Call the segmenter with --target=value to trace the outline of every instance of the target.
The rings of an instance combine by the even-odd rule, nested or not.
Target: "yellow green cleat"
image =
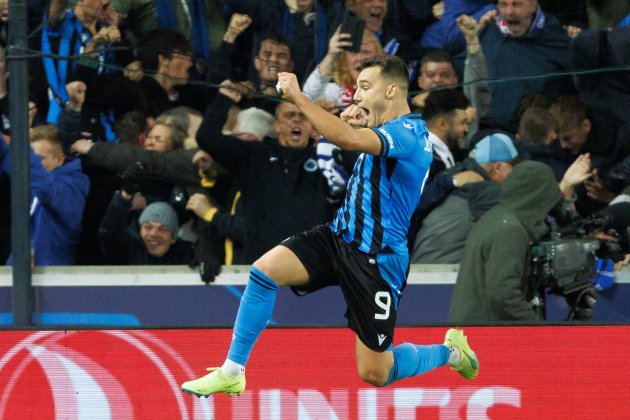
[[[473,379],[478,375],[479,367],[479,362],[476,355],[469,346],[466,336],[464,336],[463,331],[454,328],[448,330],[445,336],[445,340],[444,345],[449,348],[453,347],[458,349],[460,353],[460,359],[458,363],[451,367],[454,370],[458,372],[466,379]]]
[[[182,391],[195,395],[199,397],[203,396],[207,397],[212,394],[219,393],[226,393],[231,396],[236,395],[241,396],[245,389],[246,381],[244,375],[238,377],[234,377],[223,373],[219,367],[208,368],[206,369],[212,372],[198,379],[183,383],[181,387]]]

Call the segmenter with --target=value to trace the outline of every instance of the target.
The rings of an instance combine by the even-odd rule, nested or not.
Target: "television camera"
[[[532,260],[533,274],[543,288],[550,288],[552,292],[564,296],[572,309],[567,320],[591,320],[596,297],[591,284],[596,274],[595,267],[597,258],[610,259],[614,262],[622,261],[630,249],[628,238],[628,226],[630,226],[630,204],[625,202],[612,205],[592,216],[587,218],[561,216],[556,218],[556,224],[552,223],[552,228],[548,239],[540,242],[532,247]]]

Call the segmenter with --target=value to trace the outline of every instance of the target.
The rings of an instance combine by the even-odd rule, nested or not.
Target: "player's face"
[[[140,232],[141,237],[149,254],[155,257],[161,257],[170,249],[171,245],[175,243],[175,240],[166,225],[156,222],[149,221],[141,225]]]
[[[385,96],[388,87],[381,74],[381,69],[377,66],[364,69],[359,75],[357,81],[357,88],[354,95],[354,103],[365,111],[368,116],[367,127],[376,127],[384,122],[382,117],[387,107],[387,102]]]
[[[469,128],[469,119],[465,110],[456,109],[446,118],[447,128],[444,141],[451,147],[458,147],[460,143],[468,132]]]
[[[313,126],[296,105],[288,102],[283,102],[278,109],[274,129],[278,135],[278,142],[283,146],[296,149],[300,149],[305,148],[308,144],[310,136],[313,130]]]
[[[420,73],[417,80],[419,87],[425,90],[441,86],[456,84],[458,81],[457,76],[451,64],[447,62],[428,62],[422,66]]]

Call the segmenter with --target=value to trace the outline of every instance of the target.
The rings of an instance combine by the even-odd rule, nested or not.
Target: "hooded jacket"
[[[90,186],[88,177],[82,172],[80,160],[68,157],[63,165],[49,172],[42,166],[40,158],[31,149],[30,153],[31,201],[31,215],[32,249],[34,256],[34,264],[40,266],[63,265],[74,265],[81,230],[81,226],[86,199]],[[10,175],[10,157],[6,143],[0,139],[0,167]],[[9,258],[9,265],[13,258]]]
[[[483,215],[473,227],[467,239],[452,298],[449,314],[449,322],[465,323],[505,321],[540,321],[542,317],[538,310],[529,303],[534,297],[538,284],[529,274],[530,248],[532,243],[541,239],[547,232],[545,217],[561,198],[560,190],[551,170],[547,165],[531,160],[516,165],[503,184],[499,203]]]

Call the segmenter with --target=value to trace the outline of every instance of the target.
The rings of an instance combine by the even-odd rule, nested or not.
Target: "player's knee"
[[[262,256],[251,265],[260,271],[268,275],[269,272],[271,268],[264,256]]]
[[[364,367],[359,366],[358,371],[359,375],[362,380],[367,383],[374,386],[379,387],[385,386],[388,379],[389,373],[385,372],[381,369],[373,367],[363,366]]]
[[[276,264],[273,257],[267,253],[262,256],[256,260],[253,264],[253,268],[254,267],[269,277],[275,280],[274,276],[277,277],[277,272],[276,274],[277,269]]]

